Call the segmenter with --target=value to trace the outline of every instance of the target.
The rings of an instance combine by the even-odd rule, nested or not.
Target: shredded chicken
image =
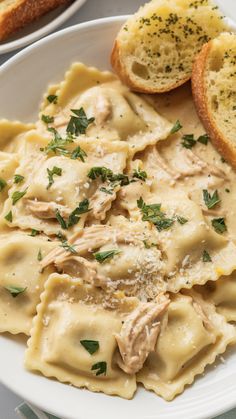
[[[112,203],[116,198],[116,194],[120,188],[121,187],[117,187],[110,191],[109,187],[110,186],[104,183],[101,186],[90,199],[90,205],[92,209],[92,210],[89,215],[93,217],[97,220],[101,220],[101,221],[105,219],[107,211],[109,211],[111,207]],[[109,190],[109,194],[101,189],[104,188],[108,190]]]
[[[115,244],[119,242],[134,243],[138,240],[135,236],[136,235],[126,230],[117,230],[116,228],[105,225],[93,225],[77,232],[72,238],[69,242],[69,244],[72,244],[78,255],[82,255],[87,252],[93,252],[94,249],[97,249],[103,246],[109,242],[114,242]],[[57,264],[67,256],[67,252],[63,248],[59,247],[50,252],[43,260],[41,264],[42,269],[52,264]]]
[[[226,179],[228,177],[227,176],[224,171],[217,167],[209,163],[204,161],[189,149],[184,149],[184,153],[186,158],[190,164],[191,169],[190,170],[187,174],[188,176],[192,176],[197,174],[200,173],[204,173],[213,175],[220,178]]]
[[[95,121],[96,125],[101,125],[108,119],[111,114],[112,110],[112,107],[109,99],[102,94],[99,94],[96,99],[96,102],[94,108],[94,113]]]
[[[134,374],[142,368],[144,363],[150,352],[154,350],[160,329],[160,320],[167,308],[170,302],[169,298],[163,294],[159,294],[155,302],[149,303],[140,303],[136,309],[126,318],[121,330],[120,333],[115,335],[121,356],[117,360],[119,367],[128,374]]]
[[[41,219],[55,219],[56,217],[56,210],[59,210],[61,215],[64,217],[68,217],[71,211],[66,207],[61,205],[59,205],[54,202],[47,202],[32,200],[28,199],[26,202],[26,208],[35,216]]]
[[[172,169],[167,163],[163,157],[161,156],[156,147],[152,149],[152,160],[159,165],[159,167],[165,171],[171,178],[173,180],[177,180],[180,176],[180,175],[176,170],[172,170]]]
[[[73,254],[68,254],[58,259],[55,265],[59,272],[65,273],[73,277],[82,278],[82,280],[95,286],[105,287],[106,283],[105,279],[100,275],[98,275],[96,267],[97,262],[91,262],[80,256]]]

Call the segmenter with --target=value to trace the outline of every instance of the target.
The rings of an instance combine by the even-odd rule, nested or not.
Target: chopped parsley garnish
[[[92,355],[99,349],[99,343],[98,341],[90,340],[80,340],[81,345]]]
[[[61,176],[62,174],[62,169],[58,167],[54,166],[52,170],[51,170],[47,168],[48,178],[49,182],[47,188],[48,189],[53,185],[54,181],[54,176]]]
[[[141,180],[144,181],[147,179],[147,173],[144,171],[140,171],[142,170],[139,169],[135,170],[133,174],[133,178],[136,178]]]
[[[78,207],[75,208],[69,216],[68,223],[68,228],[78,223],[80,219],[79,215],[86,213],[89,211],[90,211],[89,206],[89,200],[87,199],[85,199],[79,203]]]
[[[26,188],[25,190],[21,192],[19,191],[15,191],[12,195],[12,202],[14,206],[25,194],[26,194],[27,190]]]
[[[177,120],[172,128],[170,132],[170,134],[173,134],[177,132],[181,129],[183,128],[179,120]]]
[[[13,218],[12,211],[8,211],[10,212],[4,217],[8,222],[12,222],[13,220]]]
[[[0,192],[4,189],[7,184],[5,180],[1,178],[0,179]]]
[[[27,287],[23,288],[24,287],[19,287],[12,285],[10,286],[3,287],[6,289],[6,290],[10,292],[13,298],[15,298],[19,295],[26,291]]]
[[[211,223],[214,229],[217,233],[222,234],[227,231],[227,227],[225,223],[225,219],[222,217],[220,218],[218,218],[212,219]]]
[[[62,228],[63,229],[67,229],[78,223],[80,219],[79,215],[83,214],[89,211],[90,211],[89,205],[89,201],[88,199],[84,199],[84,200],[80,202],[78,206],[73,210],[69,216],[68,220],[68,224],[66,221],[61,215],[59,210],[57,208],[56,213],[56,217]]]
[[[204,134],[200,136],[199,137],[197,141],[205,145],[207,145],[209,140],[209,138],[208,134]]]
[[[41,116],[41,120],[46,124],[52,123],[54,122],[54,118],[53,116],[45,115],[44,114]]]
[[[62,228],[62,229],[66,229],[68,228],[67,225],[66,221],[64,219],[61,215],[59,210],[57,209],[55,214],[57,219],[60,224]]]
[[[107,363],[103,361],[101,362],[99,362],[93,365],[91,369],[92,371],[97,370],[96,372],[96,376],[103,374],[106,375],[107,369]]]
[[[70,158],[74,160],[79,159],[83,162],[85,161],[85,157],[87,157],[87,155],[85,151],[79,146],[77,146],[72,152]]]
[[[66,138],[62,138],[58,132],[55,128],[51,127],[52,128],[48,128],[48,131],[52,133],[54,136],[54,137],[48,144],[45,148],[41,149],[41,151],[46,151],[44,152],[48,153],[52,152],[56,154],[57,153],[64,155],[70,155],[70,152],[64,147],[67,145],[74,142],[73,138],[72,137],[68,135]]]
[[[110,250],[102,252],[97,252],[93,254],[96,260],[100,263],[102,263],[108,259],[110,259],[112,258],[116,255],[120,253],[120,250],[116,249],[114,250]]]
[[[100,191],[110,195],[113,195],[114,191],[114,188],[111,187],[110,189],[103,187],[102,188],[101,186]]]
[[[47,96],[47,99],[49,103],[57,104],[58,100],[58,96],[56,95],[51,95]]]
[[[14,177],[14,183],[17,184],[18,184],[24,181],[24,176],[17,174],[15,174]]]
[[[67,251],[73,254],[77,254],[77,253],[76,249],[65,240],[63,240],[61,246],[62,247]]]
[[[111,179],[113,175],[113,172],[109,169],[105,167],[101,166],[102,167],[95,167],[91,168],[89,172],[88,173],[88,177],[93,180],[100,177],[103,182],[104,182]]]
[[[156,226],[157,230],[160,231],[170,228],[173,224],[175,220],[173,219],[175,218],[168,218],[166,217],[164,212],[161,211],[161,204],[156,204],[146,205],[141,197],[137,202],[137,205],[143,215],[142,218],[143,221],[148,221],[152,223]]]
[[[115,174],[109,169],[105,167],[101,166],[101,167],[92,167],[88,173],[88,177],[93,180],[98,179],[96,178],[101,178],[102,182],[109,181],[111,186],[115,187],[116,183],[121,185],[120,186],[128,185],[130,182],[128,176],[124,174]]]
[[[179,224],[183,225],[187,223],[188,221],[189,220],[181,216],[178,216],[176,217]]]
[[[42,253],[40,248],[38,252],[37,259],[38,261],[42,261],[43,258]]]
[[[30,236],[33,237],[34,237],[40,234],[40,232],[38,230],[34,229],[32,229],[31,232]]]
[[[182,143],[181,141],[182,146],[188,149],[190,149],[194,147],[197,143],[198,142],[200,142],[202,144],[207,145],[209,140],[209,136],[206,134],[204,134],[200,136],[196,139],[195,139],[193,134],[185,134],[182,138]]]
[[[82,106],[79,110],[71,109],[71,112],[75,115],[72,115],[68,124],[67,129],[67,133],[77,136],[80,134],[85,134],[88,127],[88,126],[94,122],[95,118],[90,118],[88,119],[85,112]]]
[[[203,193],[203,197],[205,204],[209,210],[210,209],[211,209],[221,201],[219,197],[218,191],[216,189],[215,191],[212,195],[206,190],[204,188]]]
[[[212,262],[211,256],[209,254],[206,250],[204,250],[202,256],[202,260],[204,263],[208,262]]]
[[[182,137],[182,141],[181,143],[184,148],[190,149],[196,145],[196,140],[194,139],[194,135],[192,134],[187,134]]]

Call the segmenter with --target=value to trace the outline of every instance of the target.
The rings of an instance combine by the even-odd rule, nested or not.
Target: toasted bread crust
[[[112,49],[111,58],[111,64],[114,70],[123,83],[127,85],[131,90],[136,92],[148,94],[152,94],[163,93],[168,92],[178,87],[179,87],[185,83],[190,80],[191,77],[186,77],[174,83],[167,88],[159,88],[159,89],[154,87],[151,89],[145,87],[134,83],[133,82],[125,68],[122,64],[122,61],[120,57],[120,52],[119,43],[116,39],[115,41]]]
[[[6,9],[4,12],[0,13],[0,40],[4,40],[10,35],[27,24],[53,9],[63,4],[69,3],[69,0],[18,0],[16,3]]]
[[[233,144],[229,141],[224,133],[220,131],[210,110],[208,104],[207,98],[207,94],[208,94],[205,82],[205,74],[207,61],[212,48],[213,40],[204,45],[201,51],[197,56],[195,60],[193,65],[192,78],[192,89],[193,97],[197,112],[212,142],[215,146],[219,152],[225,159],[228,162],[236,169],[236,149]]]

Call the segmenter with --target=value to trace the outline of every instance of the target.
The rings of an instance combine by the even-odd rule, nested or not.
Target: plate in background
[[[73,15],[76,11],[80,9],[82,5],[87,1],[85,0],[76,0],[70,5],[65,6],[60,6],[54,10],[46,14],[35,21],[27,25],[22,29],[18,31],[5,41],[0,42],[0,55],[19,49],[34,42],[39,39],[52,32],[61,25]]]
[[[218,361],[218,366],[208,367],[205,374],[197,378],[193,386],[188,387],[184,393],[171,402],[167,402],[140,387],[132,401],[75,388],[24,370],[23,361],[26,341],[21,337],[12,337],[6,334],[0,336],[0,381],[19,396],[34,405],[57,416],[67,419],[125,419],[133,418],[140,419],[183,419],[183,417],[194,419],[209,419],[236,406],[236,358],[235,347],[224,356],[224,362]],[[57,32],[29,47],[11,59],[0,68],[0,117],[29,121],[37,118],[39,104],[46,87],[50,82],[57,82],[63,78],[64,73],[72,62],[80,60],[89,65],[98,66],[101,70],[110,68],[109,57],[113,41],[120,27],[127,17],[113,17],[85,23]],[[236,7],[234,0],[232,0],[232,7]],[[17,67],[18,77],[15,77]]]

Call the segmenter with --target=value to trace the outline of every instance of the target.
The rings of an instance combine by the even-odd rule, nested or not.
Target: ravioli
[[[189,295],[173,295],[166,315],[166,319],[163,319],[161,332],[156,345],[155,351],[150,354],[143,369],[138,373],[137,380],[143,384],[148,390],[152,390],[157,394],[169,401],[173,399],[176,395],[183,392],[185,386],[192,383],[195,376],[202,373],[207,365],[213,363],[218,355],[222,354],[225,350],[227,346],[236,342],[236,335],[235,328],[227,323],[222,315],[217,314],[213,305],[204,301],[198,294],[190,291]]]
[[[47,114],[54,117],[54,121],[52,126],[58,129],[60,133],[64,133],[73,109],[84,109],[89,118],[96,118],[87,131],[85,135],[99,138],[105,138],[111,140],[117,140],[126,141],[129,146],[131,156],[151,144],[156,144],[158,141],[163,140],[169,136],[172,126],[168,121],[157,113],[154,108],[139,96],[130,92],[112,73],[106,72],[101,72],[92,67],[87,67],[80,63],[72,64],[71,68],[66,74],[65,79],[59,86],[55,94],[58,98],[57,103],[50,104],[42,109],[42,114]],[[40,123],[39,128],[44,131],[44,126]]]
[[[0,269],[1,273],[0,284],[0,332],[9,332],[14,334],[23,333],[29,336],[33,318],[36,313],[36,307],[40,300],[40,295],[43,289],[44,283],[48,276],[54,270],[50,267],[42,271],[40,265],[40,260],[43,258],[55,247],[56,243],[52,242],[48,242],[46,238],[40,237],[30,237],[30,235],[18,232],[12,232],[0,236]]]
[[[47,377],[54,377],[63,382],[68,382],[78,387],[85,387],[93,391],[102,391],[107,394],[118,395],[128,399],[132,397],[136,389],[135,375],[129,375],[123,372],[118,366],[116,360],[118,353],[117,344],[113,333],[117,333],[121,330],[123,316],[134,308],[137,303],[136,299],[121,298],[114,296],[114,310],[104,308],[104,294],[99,290],[83,283],[77,279],[73,279],[68,276],[61,276],[53,273],[46,284],[45,291],[42,297],[37,316],[34,322],[34,327],[26,354],[25,364],[28,369],[40,371]],[[86,348],[85,342],[92,341],[95,348],[95,352]]]
[[[131,399],[139,382],[166,400],[172,400],[210,364],[232,344],[236,343],[235,327],[229,323],[236,321],[236,224],[235,219],[236,197],[236,174],[213,147],[196,114],[189,84],[167,94],[150,97],[133,93],[112,74],[76,62],[67,72],[62,82],[49,86],[42,103],[36,125],[0,120],[0,332],[23,333],[30,336],[26,357],[27,369],[72,385]]]
[[[66,155],[56,155],[52,153],[47,155],[41,150],[47,146],[48,140],[35,132],[31,132],[25,137],[25,141],[19,153],[23,157],[17,173],[23,176],[23,182],[18,185],[13,185],[9,192],[9,198],[4,205],[3,216],[12,211],[12,222],[3,221],[10,227],[18,227],[22,229],[32,228],[43,231],[50,235],[55,234],[60,230],[61,226],[56,216],[58,210],[62,218],[68,219],[75,209],[86,199],[88,210],[80,213],[77,227],[82,227],[87,217],[103,219],[116,196],[116,189],[112,195],[106,193],[101,190],[102,182],[93,181],[87,176],[93,167],[103,167],[122,174],[126,164],[128,150],[127,145],[120,142],[110,142],[103,140],[80,139],[81,141],[71,143],[68,152],[78,148],[85,153],[84,158],[71,158]],[[22,199],[15,204],[13,198],[16,192],[23,194]],[[60,175],[55,174],[50,185],[50,175],[56,168]],[[73,231],[73,227],[68,230],[69,235]]]
[[[228,322],[236,322],[236,272],[234,271],[231,275],[227,276],[222,276],[218,281],[214,282],[210,281],[203,287],[198,287],[198,291],[201,292],[206,299],[211,301],[215,304],[217,312],[224,316]]]

